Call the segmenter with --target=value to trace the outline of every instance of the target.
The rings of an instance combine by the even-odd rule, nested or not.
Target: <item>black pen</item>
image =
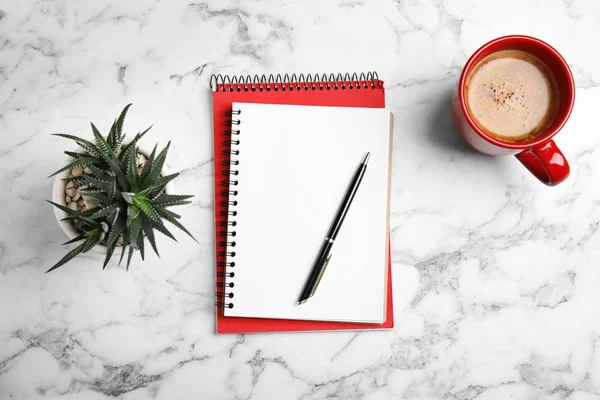
[[[331,227],[320,250],[317,258],[315,262],[297,303],[299,305],[304,303],[315,293],[323,275],[331,257],[331,250],[334,242],[364,175],[370,156],[370,152],[367,152],[360,164],[355,174],[347,191]]]

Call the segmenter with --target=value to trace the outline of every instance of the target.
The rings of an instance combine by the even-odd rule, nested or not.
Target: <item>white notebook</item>
[[[239,164],[232,167],[229,190],[236,193],[229,211],[228,240],[236,243],[227,249],[226,262],[234,277],[226,277],[226,284],[234,284],[226,290],[234,296],[228,300],[234,307],[224,309],[224,316],[376,323],[383,323],[385,319],[388,255],[389,215],[389,183],[391,170],[392,120],[390,112],[383,109],[303,106],[233,103],[232,109],[240,112],[231,118],[240,134],[233,137],[232,149]],[[297,305],[297,301],[333,219],[356,170],[366,152],[372,152],[366,172],[333,247],[331,259],[315,294],[305,304]]]

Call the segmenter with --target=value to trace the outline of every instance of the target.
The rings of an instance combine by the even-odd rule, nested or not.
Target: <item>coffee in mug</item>
[[[537,178],[546,185],[553,186],[563,182],[570,174],[570,165],[552,138],[563,129],[570,115],[575,102],[575,83],[569,65],[556,49],[539,39],[522,35],[510,35],[494,39],[477,49],[466,63],[452,94],[452,114],[458,133],[475,149],[488,155],[503,155],[512,154]]]
[[[486,56],[475,66],[467,79],[466,88],[466,101],[469,112],[477,125],[489,135],[503,141],[515,143],[529,141],[544,133],[557,115],[559,96],[556,79],[548,65],[534,55],[520,50],[502,50]]]

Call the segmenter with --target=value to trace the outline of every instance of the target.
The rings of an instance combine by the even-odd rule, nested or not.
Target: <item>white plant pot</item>
[[[53,184],[52,197],[52,201],[61,205],[66,206],[65,199],[65,194],[64,190],[65,186],[65,181],[61,180],[67,178],[70,171],[66,170],[56,175]],[[53,206],[54,214],[58,224],[68,238],[73,239],[79,235],[73,225],[68,221],[63,221],[64,218],[67,217],[67,213],[59,208]],[[101,254],[106,254],[106,247],[102,245],[98,245],[93,247],[92,251]],[[167,184],[165,191],[167,193],[174,193],[173,185],[172,181]],[[170,174],[170,173],[166,165],[163,165],[162,176]],[[147,156],[149,152],[139,149],[143,154]],[[63,164],[67,165],[70,159]]]
[[[66,206],[65,199],[65,194],[64,190],[65,186],[65,182],[61,179],[67,179],[69,172],[69,170],[60,173],[56,175],[53,183],[52,200],[55,203]],[[62,221],[63,218],[67,217],[67,213],[64,211],[56,207],[53,207],[54,213],[55,216],[59,225],[68,238],[72,239],[78,236],[77,232],[73,226],[69,221]]]

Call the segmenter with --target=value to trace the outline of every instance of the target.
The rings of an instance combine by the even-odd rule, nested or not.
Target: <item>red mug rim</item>
[[[518,150],[529,149],[547,141],[559,132],[567,121],[573,109],[575,94],[575,87],[573,75],[566,61],[559,52],[547,43],[539,39],[530,36],[520,35],[507,35],[492,40],[486,43],[473,53],[464,66],[459,80],[458,91],[459,100],[461,108],[466,120],[472,129],[481,137],[492,144],[504,148]],[[500,140],[489,135],[480,128],[475,122],[471,116],[467,108],[465,90],[467,78],[467,71],[470,72],[475,63],[480,61],[482,53],[486,52],[488,48],[498,43],[516,40],[531,41],[532,42],[544,48],[554,56],[558,60],[561,67],[565,70],[571,94],[569,104],[567,104],[567,110],[562,119],[554,128],[530,141],[514,143]]]

